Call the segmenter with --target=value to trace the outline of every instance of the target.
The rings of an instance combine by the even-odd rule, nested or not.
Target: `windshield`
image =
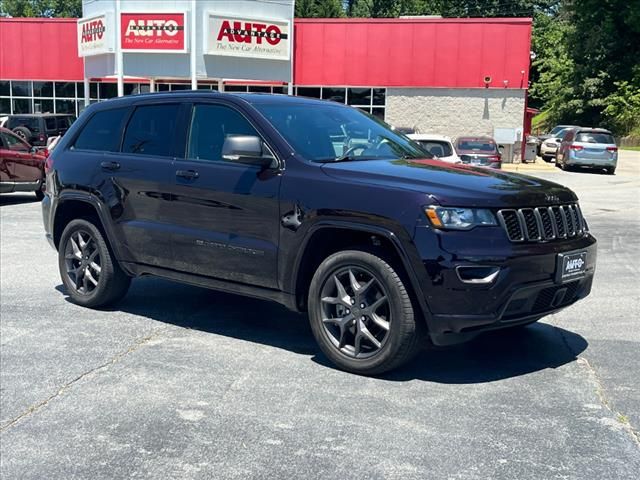
[[[567,127],[555,126],[549,133],[549,135],[553,135],[552,136],[557,134],[563,130],[567,129]]]
[[[491,141],[484,140],[460,139],[457,144],[457,151],[464,151],[486,153],[493,153],[497,152],[497,148],[496,144]]]
[[[588,143],[611,144],[616,144],[611,134],[595,132],[579,132],[576,138],[575,142]]]
[[[345,160],[372,160],[386,158],[431,158],[430,154],[406,137],[393,131],[384,123],[358,110],[329,103],[325,104],[300,104],[296,105],[286,104],[258,104],[254,105],[275,127],[295,150],[309,160],[317,162],[327,162]]]
[[[453,154],[451,145],[448,141],[430,140],[417,140],[418,143],[425,149],[433,155],[439,157],[447,157]]]

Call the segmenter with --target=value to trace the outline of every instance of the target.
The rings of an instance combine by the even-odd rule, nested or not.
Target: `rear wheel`
[[[113,257],[100,231],[95,225],[84,219],[77,219],[70,222],[63,231],[58,249],[59,263],[59,268],[62,280],[72,301],[80,305],[93,308],[107,305],[121,299],[126,293],[129,287],[131,279],[122,270]]]
[[[28,128],[24,127],[16,127],[13,131],[14,134],[24,140],[28,142],[31,137],[31,132]]]
[[[610,175],[614,175],[615,173],[616,168],[614,167],[609,167],[606,169],[606,173]]]
[[[418,326],[415,319],[412,301],[402,280],[392,266],[380,257],[364,251],[349,250],[336,253],[324,260],[317,270],[311,282],[309,294],[309,315],[313,333],[324,354],[341,369],[355,373],[367,375],[379,374],[397,367],[410,359],[418,350],[421,342]]]

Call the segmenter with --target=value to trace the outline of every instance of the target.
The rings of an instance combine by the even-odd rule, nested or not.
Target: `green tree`
[[[297,0],[295,6],[295,16],[299,18],[330,18],[345,17],[345,11],[342,2],[339,0]]]
[[[15,17],[82,17],[82,0],[0,0],[0,14]]]

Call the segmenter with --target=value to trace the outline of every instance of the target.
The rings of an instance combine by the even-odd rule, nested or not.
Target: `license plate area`
[[[581,278],[585,275],[587,263],[587,252],[583,251],[578,252],[562,253],[558,254],[556,264],[556,272],[555,281],[558,283],[564,283]]]

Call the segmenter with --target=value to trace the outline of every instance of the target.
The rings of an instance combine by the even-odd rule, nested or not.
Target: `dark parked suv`
[[[46,146],[48,138],[63,135],[70,127],[76,118],[72,115],[43,113],[41,114],[31,114],[9,115],[6,123],[5,128],[12,130],[16,135],[32,145],[37,146]]]
[[[90,106],[49,157],[43,215],[47,237],[58,251],[60,274],[71,300],[86,307],[100,307],[124,297],[132,277],[151,275],[278,302],[296,311],[308,311],[313,333],[324,353],[343,370],[374,375],[398,366],[412,356],[426,339],[439,346],[462,341],[487,330],[526,325],[575,302],[590,293],[596,260],[596,241],[589,233],[573,191],[540,179],[471,166],[446,164],[431,158],[417,144],[356,109],[326,101],[276,95],[189,92],[132,96]]]

